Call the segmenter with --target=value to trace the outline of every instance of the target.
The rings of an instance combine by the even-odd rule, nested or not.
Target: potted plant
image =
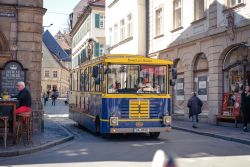
[[[2,94],[2,99],[4,100],[8,100],[9,98],[8,92],[6,91],[5,90]]]

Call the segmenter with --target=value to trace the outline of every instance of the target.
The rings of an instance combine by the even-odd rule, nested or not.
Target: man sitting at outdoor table
[[[25,83],[21,81],[20,80],[17,85],[19,92],[17,96],[15,96],[19,102],[19,106],[16,110],[16,114],[22,113],[23,112],[27,112],[31,111],[31,95],[27,88],[25,88]]]

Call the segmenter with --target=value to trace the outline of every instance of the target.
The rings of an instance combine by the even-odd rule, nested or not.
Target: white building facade
[[[73,28],[71,32],[72,40],[72,67],[73,69],[77,67],[86,60],[89,59],[101,56],[104,54],[105,40],[105,29],[104,31],[105,25],[105,9],[104,4],[90,4],[84,8],[84,12],[83,13],[79,18],[77,22]],[[91,47],[91,54],[90,52],[89,47]]]
[[[167,1],[163,0],[150,0],[149,7],[149,49],[148,56],[174,60],[178,75],[175,86],[173,89],[173,110],[176,116],[186,119],[188,116],[187,102],[190,96],[191,92],[195,91],[204,103],[202,117],[203,121],[211,122],[215,121],[216,115],[220,114],[232,116],[237,115],[239,111],[235,106],[236,98],[245,85],[250,85],[250,51],[248,46],[250,45],[250,0],[171,0]]]
[[[107,46],[109,53],[114,54],[131,54],[146,55],[146,9],[145,0],[106,0],[106,10],[105,8],[106,16],[106,25],[105,32],[106,36]]]

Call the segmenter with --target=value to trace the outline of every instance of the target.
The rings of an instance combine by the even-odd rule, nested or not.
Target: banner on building
[[[176,87],[177,95],[176,100],[184,100],[184,78],[178,78],[177,81]]]
[[[207,76],[198,76],[198,96],[201,100],[206,101],[207,99]]]

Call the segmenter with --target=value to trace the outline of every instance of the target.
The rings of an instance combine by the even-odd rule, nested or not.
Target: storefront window
[[[243,45],[238,45],[240,46],[236,46],[229,51],[226,55],[223,66],[224,84],[223,83],[224,89],[223,99],[222,114],[225,115],[239,115],[240,113],[239,107],[240,101],[240,95],[243,90],[245,85],[250,85],[250,59],[249,50]]]

